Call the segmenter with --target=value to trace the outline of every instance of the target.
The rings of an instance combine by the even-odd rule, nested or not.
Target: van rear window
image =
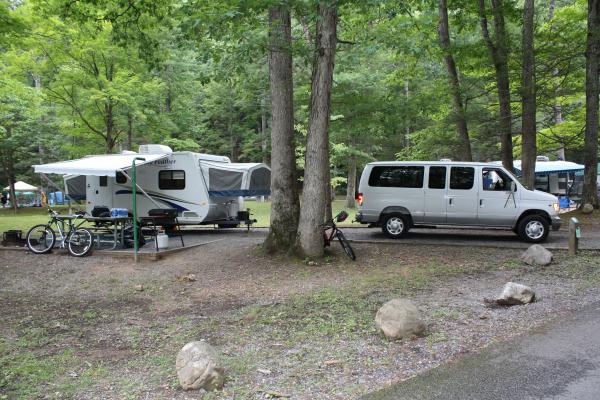
[[[376,187],[391,187],[414,188],[422,188],[423,184],[424,168],[423,166],[374,166],[369,177],[369,186]]]

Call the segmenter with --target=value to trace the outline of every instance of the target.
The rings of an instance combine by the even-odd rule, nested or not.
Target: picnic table
[[[118,247],[123,248],[125,247],[125,232],[126,228],[131,227],[132,221],[132,217],[93,217],[85,216],[86,221],[94,223],[93,227],[89,228],[90,230],[96,238],[97,248],[100,249],[102,242],[110,243],[112,245],[109,249],[113,250]]]

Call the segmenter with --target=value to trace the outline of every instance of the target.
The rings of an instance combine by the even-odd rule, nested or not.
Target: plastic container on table
[[[110,213],[111,217],[128,217],[128,209],[124,208],[111,208]]]

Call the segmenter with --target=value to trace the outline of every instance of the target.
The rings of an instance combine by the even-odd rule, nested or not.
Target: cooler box
[[[565,196],[559,196],[559,208],[564,209],[569,208],[570,202],[570,201],[569,197]]]
[[[111,208],[110,213],[111,217],[128,217],[128,209],[124,208]]]

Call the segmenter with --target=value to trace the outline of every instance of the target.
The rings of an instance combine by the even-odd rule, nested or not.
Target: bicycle
[[[356,256],[349,242],[345,237],[342,232],[337,226],[335,222],[341,223],[346,220],[349,215],[345,211],[341,211],[340,213],[333,218],[327,221],[322,225],[323,227],[324,246],[328,247],[335,238],[337,238],[346,255],[353,260],[356,260]]]
[[[44,254],[49,252],[55,247],[57,236],[52,226],[56,228],[60,236],[59,248],[67,248],[70,254],[77,257],[87,256],[91,251],[93,246],[93,236],[90,230],[80,227],[85,223],[85,219],[76,225],[73,221],[82,218],[86,212],[79,211],[72,215],[61,216],[54,210],[48,209],[51,218],[47,224],[42,224],[36,225],[29,230],[26,237],[27,247],[35,254]]]

